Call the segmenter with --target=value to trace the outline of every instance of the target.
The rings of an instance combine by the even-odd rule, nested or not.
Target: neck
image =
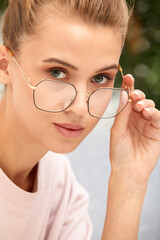
[[[27,191],[32,191],[33,186],[36,174],[36,169],[37,164],[42,157],[46,154],[47,150],[34,139],[32,137],[29,133],[26,132],[18,121],[18,119],[9,111],[5,107],[5,102],[3,98],[0,103],[0,166],[7,176],[18,186],[23,189]]]

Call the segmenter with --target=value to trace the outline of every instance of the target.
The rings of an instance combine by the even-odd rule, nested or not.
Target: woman
[[[134,90],[134,79],[130,74],[123,77],[122,89],[113,89],[115,77],[118,69],[122,72],[119,61],[123,46],[128,25],[129,13],[125,0],[95,0],[91,1],[65,0],[11,0],[4,17],[3,34],[4,45],[0,45],[0,80],[5,86],[5,91],[0,103],[0,179],[0,213],[0,239],[7,239],[39,240],[46,239],[82,240],[91,239],[91,225],[87,212],[88,197],[86,192],[76,181],[68,161],[63,154],[73,151],[97,124],[100,118],[106,118],[116,116],[111,132],[110,158],[111,162],[111,172],[109,184],[107,209],[102,240],[127,239],[137,239],[140,215],[149,177],[158,160],[160,153],[160,112],[156,109],[153,101],[145,99],[144,93],[138,90]],[[119,94],[119,100],[117,108],[113,107],[108,112],[108,106],[116,90]]]

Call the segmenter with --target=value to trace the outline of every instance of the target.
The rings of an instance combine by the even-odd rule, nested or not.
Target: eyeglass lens
[[[101,88],[96,91],[90,96],[89,103],[89,111],[90,115],[91,115],[98,118],[110,118],[115,116],[123,110],[128,103],[128,95],[127,91],[120,89],[112,88],[114,89]]]
[[[73,102],[76,97],[76,92],[75,88],[71,85],[67,83],[59,81],[49,80],[44,80],[39,83],[34,91],[34,100],[36,107],[42,110],[52,112],[60,112],[64,110]]]

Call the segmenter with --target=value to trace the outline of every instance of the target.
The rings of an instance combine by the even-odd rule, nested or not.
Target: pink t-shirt
[[[68,159],[63,155],[49,152],[39,161],[36,183],[36,192],[32,193],[26,192],[15,185],[4,173],[0,168],[0,240],[90,240],[92,229],[90,220],[87,213],[88,203],[88,194],[76,180],[71,168]]]

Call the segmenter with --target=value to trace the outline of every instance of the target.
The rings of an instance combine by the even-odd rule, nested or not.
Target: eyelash
[[[58,78],[54,77],[53,76],[51,73],[53,71],[57,71],[55,70],[62,72],[66,75],[68,75],[68,74],[65,69],[58,67],[54,68],[49,69],[49,71],[48,71],[51,76],[56,79]]]
[[[53,77],[51,78],[58,79],[67,79],[69,75],[66,70],[60,67],[54,67],[56,68],[52,68],[48,70],[49,74]],[[58,78],[54,77],[51,73],[53,71],[57,71],[55,70],[62,72],[66,75],[68,75],[64,78]],[[104,77],[109,81],[112,81],[113,80],[113,76],[112,78],[109,74],[104,74],[102,73],[101,75],[101,73],[91,78],[93,79],[99,76]],[[95,83],[92,79],[92,82],[99,85],[103,85],[103,84],[96,82]]]
[[[95,76],[94,75],[93,79],[97,77],[102,77],[107,79],[107,81],[111,81],[113,79],[108,75],[104,74],[100,74]],[[105,83],[104,84],[100,82],[101,83],[97,82],[94,82],[97,84],[104,85]]]

